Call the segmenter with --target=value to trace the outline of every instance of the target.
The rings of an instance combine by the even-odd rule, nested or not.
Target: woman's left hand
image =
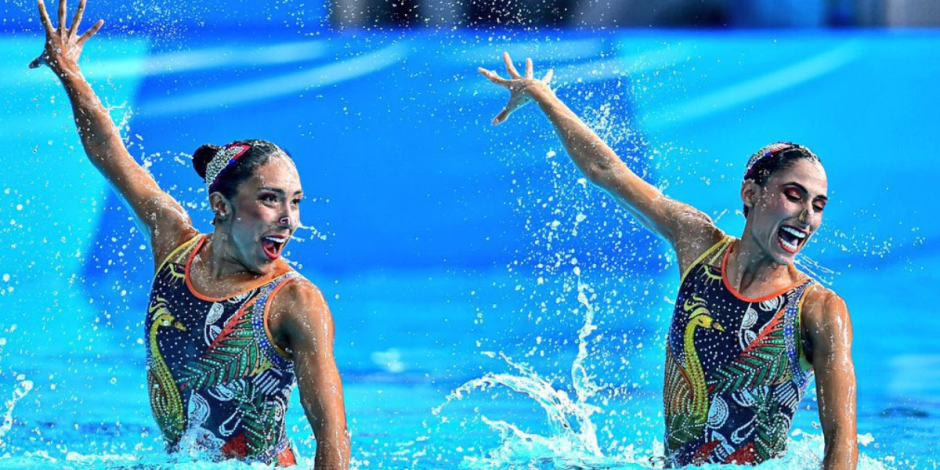
[[[495,71],[479,68],[479,72],[489,79],[493,83],[508,89],[511,93],[509,101],[502,111],[492,121],[492,125],[497,125],[505,121],[511,113],[529,103],[532,99],[529,93],[534,87],[543,87],[547,88],[554,72],[550,69],[541,80],[535,79],[533,75],[533,63],[531,59],[526,59],[526,69],[525,76],[520,75],[514,66],[508,52],[503,52],[503,59],[511,79],[505,79],[499,76]]]
[[[36,68],[44,64],[49,66],[59,77],[64,79],[67,75],[79,73],[78,60],[85,42],[95,34],[104,23],[101,19],[83,34],[79,36],[77,32],[85,9],[86,0],[80,0],[78,7],[73,18],[71,27],[66,28],[66,18],[67,8],[66,0],[60,0],[58,11],[58,29],[54,28],[45,7],[43,0],[37,0],[41,23],[45,28],[46,40],[43,52],[29,64],[29,68]]]

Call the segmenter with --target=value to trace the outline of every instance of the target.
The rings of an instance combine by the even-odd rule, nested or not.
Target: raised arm
[[[510,79],[503,79],[496,72],[480,68],[480,72],[494,83],[507,89],[511,92],[509,103],[493,121],[494,125],[504,122],[511,113],[534,100],[553,125],[569,156],[582,173],[593,183],[610,194],[646,227],[671,243],[679,255],[682,268],[692,262],[700,253],[719,240],[722,234],[705,214],[687,205],[666,197],[653,185],[645,181],[630,170],[609,146],[557,97],[548,85],[553,73],[549,71],[542,80],[533,78],[533,62],[527,58],[525,76],[520,75],[516,70],[508,54],[504,52],[503,56]]]
[[[276,313],[270,319],[271,331],[290,353],[293,361],[301,402],[316,439],[315,469],[319,470],[348,469],[350,453],[350,441],[347,428],[342,384],[333,354],[334,329],[331,315],[324,298],[317,288],[303,279],[287,285],[284,293],[276,296],[272,307]]]
[[[154,180],[129,154],[108,112],[83,76],[78,63],[85,42],[95,34],[104,23],[101,19],[82,35],[77,34],[85,7],[85,0],[81,0],[73,18],[71,27],[66,28],[67,0],[60,0],[58,11],[58,28],[54,28],[42,0],[38,0],[40,19],[46,34],[45,46],[41,55],[30,64],[31,69],[47,64],[60,80],[70,100],[75,121],[86,155],[132,210],[138,224],[150,240],[154,252],[155,262],[159,264],[170,251],[195,233],[188,216],[178,202],[159,188]]]
[[[811,348],[811,361],[814,367],[816,378],[820,421],[822,425],[825,445],[824,470],[855,470],[857,463],[858,453],[856,419],[856,380],[851,353],[852,331],[850,318],[844,301],[829,290],[818,288],[808,294],[804,307],[802,331],[807,335]]]

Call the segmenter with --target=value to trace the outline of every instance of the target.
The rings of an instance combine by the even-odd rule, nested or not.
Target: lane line
[[[851,63],[862,55],[863,49],[859,41],[852,41],[805,60],[759,77],[726,87],[676,106],[652,113],[640,119],[642,129],[649,131],[670,127],[707,117],[758,100],[831,73]]]
[[[139,114],[150,117],[162,116],[220,108],[224,106],[233,106],[291,95],[354,79],[377,72],[402,61],[410,55],[409,45],[399,42],[379,50],[350,59],[291,74],[180,96],[140,103]]]

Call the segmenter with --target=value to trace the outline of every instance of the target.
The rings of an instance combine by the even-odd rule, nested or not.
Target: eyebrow
[[[266,187],[261,187],[257,189],[259,190],[257,191],[268,191],[276,193],[280,195],[284,195],[287,193],[283,190],[278,188]],[[294,195],[303,195],[303,191],[302,190],[298,190],[294,192]]]
[[[800,184],[795,182],[789,182],[784,184],[784,186],[794,186],[796,187],[806,194],[810,194],[806,188]],[[827,202],[828,200],[827,196],[823,195],[820,195],[813,198],[813,200],[821,200]]]

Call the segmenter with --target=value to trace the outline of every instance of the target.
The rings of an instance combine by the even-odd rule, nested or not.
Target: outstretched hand
[[[549,70],[541,80],[535,79],[533,75],[533,63],[531,59],[526,59],[526,67],[525,76],[520,75],[514,66],[508,53],[504,51],[503,56],[510,79],[505,79],[499,76],[495,71],[479,68],[479,72],[492,82],[509,90],[510,96],[508,103],[498,115],[493,119],[492,124],[497,125],[505,121],[511,113],[520,108],[532,100],[531,96],[527,93],[533,86],[547,86],[553,75],[553,71]]]
[[[66,0],[59,0],[58,17],[58,29],[54,28],[45,7],[43,0],[37,0],[41,23],[45,28],[46,40],[43,52],[29,64],[29,68],[37,68],[44,64],[48,66],[61,77],[78,71],[78,60],[85,42],[95,34],[103,24],[103,19],[97,22],[83,34],[78,37],[77,33],[85,8],[86,0],[80,0],[78,7],[73,18],[71,27],[66,28],[66,19],[67,7]]]

